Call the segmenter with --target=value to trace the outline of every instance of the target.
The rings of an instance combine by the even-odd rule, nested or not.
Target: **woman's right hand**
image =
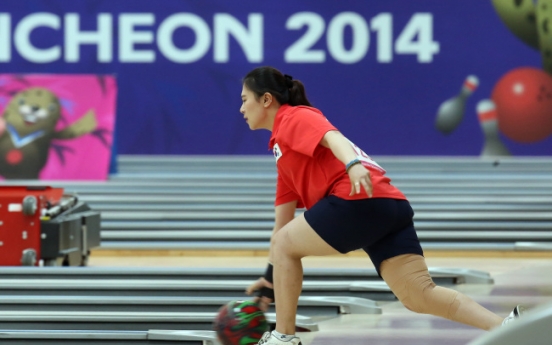
[[[273,289],[273,284],[272,284],[262,277],[256,281],[249,286],[246,290],[246,295],[252,295],[256,291],[260,291],[263,287]],[[264,296],[258,296],[253,299],[258,304],[260,308],[263,312],[267,312],[269,305],[274,301],[268,297]]]
[[[371,180],[370,171],[365,167],[361,164],[357,164],[349,168],[348,174],[351,182],[351,191],[349,195],[352,196],[361,192],[361,188],[363,188],[370,199],[372,195],[373,188]]]

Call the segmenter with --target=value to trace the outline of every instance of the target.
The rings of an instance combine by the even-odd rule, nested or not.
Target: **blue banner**
[[[3,0],[0,6],[0,73],[110,74],[116,77],[118,89],[116,130],[118,152],[124,154],[267,154],[268,131],[251,132],[240,113],[241,77],[257,66],[270,65],[304,82],[309,98],[347,137],[372,155],[550,155],[552,145],[552,78],[546,64],[546,44],[537,22],[545,19],[532,1],[443,0],[335,1],[263,1],[107,0]]]

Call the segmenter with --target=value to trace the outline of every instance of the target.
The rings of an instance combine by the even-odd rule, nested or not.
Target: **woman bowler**
[[[247,292],[260,291],[259,303],[266,309],[268,303],[276,301],[276,331],[266,333],[258,344],[275,345],[281,344],[298,345],[301,341],[295,334],[296,309],[303,281],[302,257],[332,255],[362,249],[368,254],[377,271],[400,301],[411,311],[434,315],[486,330],[491,329],[516,318],[520,312],[519,306],[505,319],[493,313],[457,291],[435,285],[430,276],[413,223],[414,212],[403,193],[390,183],[384,169],[338,131],[319,110],[311,106],[302,83],[272,67],[259,67],[248,73],[243,81],[241,113],[252,130],[266,129],[272,132],[269,144],[274,153],[278,172],[275,202],[275,221],[269,253],[269,264],[265,275],[248,287]],[[297,207],[308,210],[295,218]]]

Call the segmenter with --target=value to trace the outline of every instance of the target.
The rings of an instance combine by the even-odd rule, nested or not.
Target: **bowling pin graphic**
[[[510,152],[505,146],[499,136],[498,120],[496,107],[493,101],[489,99],[485,99],[478,102],[476,109],[478,117],[484,136],[484,142],[480,157],[501,156],[511,156]]]
[[[459,94],[443,102],[440,106],[437,112],[436,127],[439,131],[445,134],[450,134],[460,123],[464,117],[466,102],[468,98],[478,86],[479,81],[476,75],[469,75],[465,80]]]

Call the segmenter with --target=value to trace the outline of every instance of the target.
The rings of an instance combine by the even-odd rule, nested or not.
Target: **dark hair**
[[[257,100],[258,99],[267,92],[273,95],[280,104],[289,104],[293,106],[301,105],[312,106],[306,96],[304,85],[298,80],[294,80],[291,76],[282,74],[280,71],[272,67],[266,66],[256,68],[248,73],[243,80],[243,84],[256,95]]]

